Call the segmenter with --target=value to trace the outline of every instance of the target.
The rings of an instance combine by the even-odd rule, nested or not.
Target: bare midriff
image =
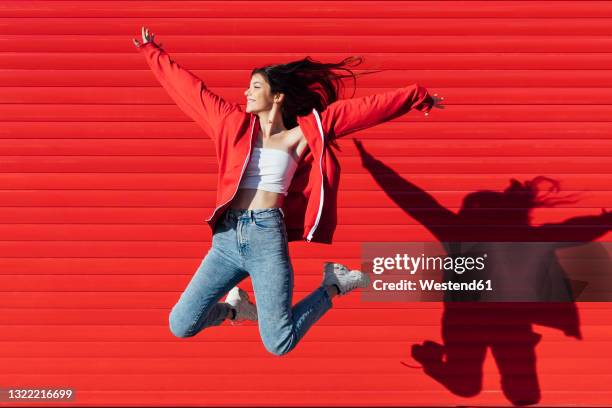
[[[284,202],[285,194],[250,188],[239,188],[235,196],[230,205],[230,208],[237,209],[250,209],[281,208]],[[275,148],[276,149],[290,152],[295,157],[300,157],[302,151],[306,148],[307,144],[301,129],[298,126],[288,131],[282,132],[272,137],[272,141],[267,141],[264,145],[262,133],[259,133],[255,147]],[[300,141],[302,143],[299,148]]]
[[[246,189],[240,188],[236,194],[230,205],[230,208],[237,209],[257,209],[282,207],[285,197],[283,194],[256,189]]]

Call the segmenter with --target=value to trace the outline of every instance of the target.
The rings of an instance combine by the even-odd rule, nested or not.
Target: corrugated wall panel
[[[0,386],[5,387],[65,386],[76,388],[78,405],[466,405],[497,406],[536,400],[544,406],[612,405],[611,304],[605,303],[445,306],[439,303],[362,302],[357,294],[334,299],[334,306],[291,353],[278,359],[265,351],[255,325],[215,327],[186,340],[173,337],[168,328],[168,313],[209,248],[211,236],[204,220],[214,205],[216,162],[211,140],[168,98],[131,42],[147,25],[169,54],[226,99],[241,103],[252,67],[310,56],[332,62],[353,54],[366,56],[362,69],[384,69],[382,73],[360,77],[355,96],[368,95],[417,82],[444,96],[446,108],[425,117],[414,112],[354,135],[396,175],[365,168],[351,137],[340,139],[342,175],[338,204],[338,226],[333,245],[290,243],[296,277],[294,301],[300,300],[320,283],[322,262],[332,259],[358,268],[363,242],[428,241],[437,239],[408,212],[428,209],[419,205],[419,190],[406,191],[402,179],[434,197],[439,204],[457,213],[467,193],[483,189],[503,191],[511,179],[526,180],[542,174],[559,179],[563,193],[578,193],[577,202],[533,210],[532,224],[559,223],[572,217],[598,214],[612,202],[612,52],[612,1],[154,1],[4,1],[0,3],[0,196],[3,208],[0,217]],[[425,372],[411,356],[412,345],[450,338],[465,361],[444,373]],[[592,265],[572,259],[561,259],[575,269]],[[530,330],[543,335],[534,350]],[[242,285],[253,294],[249,279]],[[396,201],[413,203],[404,209]],[[499,225],[487,225],[492,235]],[[596,241],[610,241],[609,233]]]

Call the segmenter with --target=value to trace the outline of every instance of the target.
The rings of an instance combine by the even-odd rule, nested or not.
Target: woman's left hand
[[[142,26],[141,31],[142,39],[142,43],[140,43],[137,39],[133,38],[132,38],[134,45],[138,48],[142,45],[143,45],[149,42],[155,42],[155,34],[149,32],[148,28]],[[162,47],[161,42],[158,46]]]
[[[438,94],[436,93],[435,92],[432,96],[432,98],[434,102],[432,105],[432,110],[435,106],[435,108],[443,109],[445,108],[443,104],[442,106],[442,102],[444,99],[444,97],[438,97]],[[429,116],[429,112],[425,112],[425,116]]]

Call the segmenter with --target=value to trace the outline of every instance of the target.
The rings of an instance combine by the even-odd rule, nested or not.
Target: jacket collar
[[[306,139],[312,153],[323,151],[324,136],[319,113],[313,108],[312,112],[305,116],[298,116],[297,121]]]

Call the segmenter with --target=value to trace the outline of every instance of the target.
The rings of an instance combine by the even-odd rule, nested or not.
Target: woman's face
[[[271,110],[274,100],[270,90],[270,86],[265,79],[263,75],[257,73],[252,76],[249,87],[244,93],[247,99],[246,106],[246,113],[256,113]]]

